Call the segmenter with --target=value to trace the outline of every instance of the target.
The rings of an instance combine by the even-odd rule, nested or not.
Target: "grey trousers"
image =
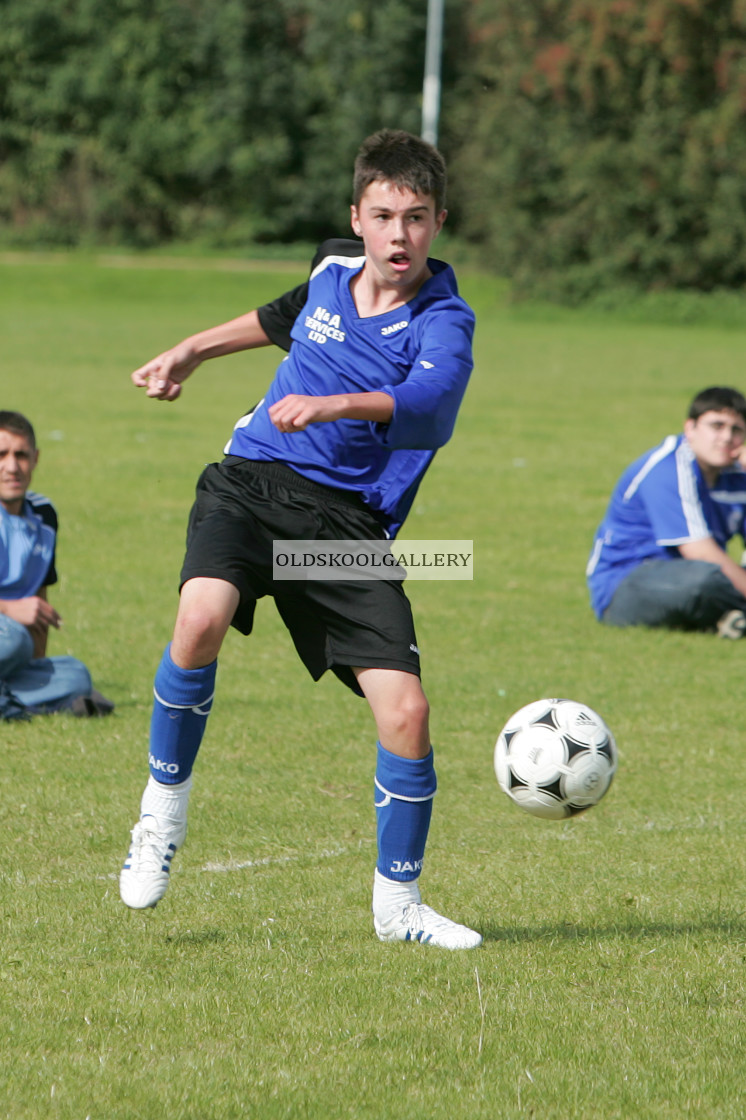
[[[731,583],[715,563],[682,559],[646,561],[626,576],[617,589],[611,602],[602,618],[603,623],[621,627],[638,625],[695,630],[711,630],[726,612],[735,609],[746,611],[746,599]]]

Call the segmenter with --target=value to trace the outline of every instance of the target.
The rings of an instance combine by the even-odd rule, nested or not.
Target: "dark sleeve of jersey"
[[[47,501],[43,504],[36,506],[35,509],[44,524],[53,529],[55,534],[55,549],[46,575],[41,586],[46,587],[52,585],[58,582],[58,575],[56,569],[56,538],[58,527],[58,520],[56,511],[52,503]]]
[[[291,344],[291,329],[306,302],[308,294],[308,281],[258,308],[257,312],[261,326],[272,342],[285,351],[289,351]],[[311,265],[311,272],[328,256],[336,256],[355,257],[364,255],[363,242],[349,239],[331,239],[324,242],[317,250]]]
[[[290,331],[295,321],[306,302],[308,287],[307,281],[258,309],[258,315],[261,326],[273,344],[288,352],[291,345]]]

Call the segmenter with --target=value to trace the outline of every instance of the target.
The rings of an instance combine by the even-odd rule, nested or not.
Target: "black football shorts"
[[[301,659],[315,681],[329,668],[358,695],[362,695],[351,667],[396,669],[420,675],[420,662],[410,604],[399,580],[339,581],[320,580],[278,581],[273,580],[273,540],[354,540],[385,539],[380,524],[356,494],[316,484],[283,465],[229,457],[222,462],[208,465],[200,477],[188,525],[186,554],[181,573],[181,585],[196,577],[218,578],[234,584],[240,594],[240,603],[231,625],[247,636],[251,631],[257,599],[272,595]]]

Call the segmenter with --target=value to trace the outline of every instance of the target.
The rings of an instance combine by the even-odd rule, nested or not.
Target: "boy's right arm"
[[[257,309],[189,337],[143,365],[132,374],[132,382],[156,399],[162,401],[175,401],[181,392],[181,386],[197,367],[209,358],[274,344],[284,349],[290,349],[290,330],[305,303],[308,287],[307,281]]]
[[[204,360],[249,349],[270,345],[272,341],[262,327],[258,312],[254,310],[232,320],[191,336],[154,358],[132,373],[131,378],[135,386],[145,388],[148,396],[156,399],[170,401],[176,400],[181,392],[181,385],[197,368]]]
[[[153,359],[132,373],[131,378],[135,386],[146,388],[148,397],[169,401],[176,400],[181,392],[181,385],[204,360],[240,351],[274,344],[289,351],[291,343],[290,331],[305,303],[308,291],[308,282],[304,282],[265,305],[228,322],[193,335]],[[325,242],[317,251],[311,266],[312,271],[327,252],[334,251],[347,256],[361,251],[357,242],[335,240]]]

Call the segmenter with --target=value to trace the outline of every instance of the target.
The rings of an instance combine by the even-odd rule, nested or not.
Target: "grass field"
[[[152,677],[173,620],[186,517],[199,468],[219,455],[235,418],[260,396],[279,356],[270,350],[207,364],[175,405],[154,404],[130,386],[128,371],[190,331],[239,313],[297,282],[303,272],[288,265],[250,269],[87,260],[4,258],[0,265],[4,405],[30,414],[43,451],[34,485],[53,496],[63,521],[55,602],[66,621],[50,652],[82,656],[118,709],[107,721],[77,721],[64,716],[2,726],[0,1116],[12,1120],[233,1120],[371,1120],[733,1118],[746,1116],[746,965],[743,682],[746,647],[707,636],[605,630],[590,615],[582,572],[610,487],[624,464],[678,426],[691,395],[709,383],[744,385],[745,325],[676,325],[506,305],[503,285],[485,276],[463,275],[462,290],[478,312],[477,366],[453,442],[438,455],[406,527],[407,537],[475,540],[474,582],[411,583],[440,780],[422,889],[427,902],[484,932],[484,948],[462,955],[375,940],[368,905],[375,857],[372,793],[374,733],[366,707],[330,678],[313,686],[268,602],[250,641],[230,634],[221,657],[218,696],[197,768],[188,842],[177,858],[168,895],[154,912],[131,913],[119,902],[116,881],[144,783]],[[510,712],[540,695],[569,695],[599,710],[617,734],[621,767],[602,805],[567,824],[530,819],[500,794],[492,772],[493,741]]]

